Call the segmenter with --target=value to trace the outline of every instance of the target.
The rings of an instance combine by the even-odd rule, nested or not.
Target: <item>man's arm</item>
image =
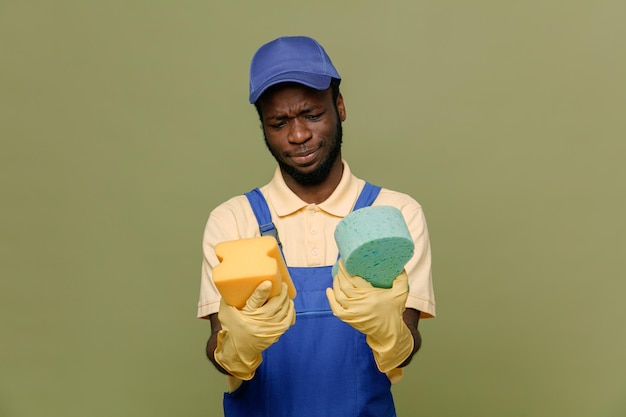
[[[420,349],[422,341],[421,336],[419,332],[418,327],[420,312],[417,310],[411,308],[407,308],[403,313],[403,319],[405,323],[409,329],[412,335],[414,341],[414,345],[413,350],[407,359],[403,363],[399,365],[400,368],[407,366],[411,362],[412,358],[415,354]]]
[[[218,318],[218,314],[214,313],[209,316],[209,318],[211,325],[211,334],[206,345],[206,353],[207,357],[213,364],[218,371],[226,375],[230,375],[215,359],[215,352],[217,345],[217,336],[219,332],[222,328],[221,324]]]

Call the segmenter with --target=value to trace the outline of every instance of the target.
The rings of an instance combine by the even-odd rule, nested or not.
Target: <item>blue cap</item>
[[[255,103],[258,99],[269,87],[282,82],[295,82],[319,90],[324,90],[329,87],[332,78],[341,79],[330,59],[321,45],[312,38],[301,36],[283,37],[274,40],[260,47],[252,58],[250,70],[250,92],[249,99],[250,103]]]

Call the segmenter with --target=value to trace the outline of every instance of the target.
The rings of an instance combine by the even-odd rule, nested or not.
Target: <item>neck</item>
[[[289,189],[297,195],[302,200],[309,204],[319,204],[325,201],[334,191],[341,180],[343,172],[343,163],[341,157],[338,157],[335,161],[328,175],[324,181],[319,184],[313,185],[304,185],[297,182],[288,174],[281,169],[281,173],[285,182]]]

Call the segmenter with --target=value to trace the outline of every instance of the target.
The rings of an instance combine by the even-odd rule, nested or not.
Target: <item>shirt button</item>
[[[317,256],[319,252],[318,249],[313,249],[311,252],[313,256]]]
[[[315,228],[311,228],[311,232],[312,234],[316,234],[317,233],[317,229]]]

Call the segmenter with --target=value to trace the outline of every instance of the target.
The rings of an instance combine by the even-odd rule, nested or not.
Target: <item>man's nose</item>
[[[293,143],[303,143],[310,139],[312,135],[311,130],[307,127],[306,123],[298,118],[294,118],[290,124],[289,141]]]

